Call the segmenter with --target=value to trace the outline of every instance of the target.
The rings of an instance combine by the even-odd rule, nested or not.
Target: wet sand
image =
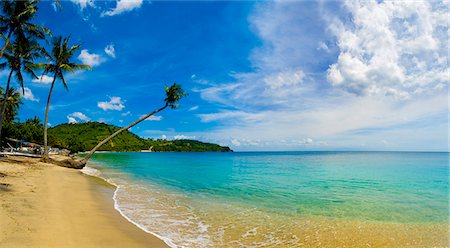
[[[0,247],[156,247],[168,247],[165,243],[156,237],[143,231],[129,222],[115,210],[112,198],[114,187],[100,179],[85,175],[77,170],[64,168],[43,163],[37,159],[12,157],[7,159],[0,159]]]

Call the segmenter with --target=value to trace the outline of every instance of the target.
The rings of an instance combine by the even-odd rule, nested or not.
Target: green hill
[[[116,137],[106,144],[102,146],[99,150],[104,151],[132,151],[149,150],[159,152],[231,152],[232,150],[228,147],[223,147],[216,144],[206,143],[194,140],[160,140],[144,139],[128,131],[124,131]],[[53,127],[48,130],[49,142],[51,146],[67,148],[73,152],[86,151],[90,150],[98,143],[120,128],[118,127],[104,123],[94,122],[87,123],[63,124]]]

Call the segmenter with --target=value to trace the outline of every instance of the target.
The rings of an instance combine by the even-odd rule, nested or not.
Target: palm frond
[[[68,86],[62,73],[61,72],[58,76],[63,84],[64,88],[68,91],[68,89],[69,91]]]

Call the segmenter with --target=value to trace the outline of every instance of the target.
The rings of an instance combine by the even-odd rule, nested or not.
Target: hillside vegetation
[[[102,151],[132,151],[149,150],[159,152],[231,152],[232,150],[228,147],[224,147],[216,144],[206,143],[194,140],[160,140],[144,139],[128,131],[124,131],[109,142],[104,145],[99,149]],[[67,148],[73,152],[88,151],[94,147],[98,143],[120,128],[118,127],[104,123],[94,122],[86,123],[62,124],[49,129],[49,144],[52,146]]]

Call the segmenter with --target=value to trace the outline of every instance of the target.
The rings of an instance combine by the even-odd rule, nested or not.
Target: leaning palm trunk
[[[87,156],[78,161],[84,166],[91,157],[96,151],[98,149],[116,136],[122,132],[129,129],[134,126],[143,121],[149,117],[163,110],[169,106],[170,105],[166,103],[164,106],[159,109],[155,110],[151,112],[134,122],[125,127],[120,129],[98,144],[86,155]]]
[[[10,87],[10,82],[13,71],[12,69],[9,75],[7,83],[6,89],[4,93],[4,96],[1,109],[0,118],[0,142],[1,144],[2,132],[2,128],[4,116],[5,111],[7,103],[8,96]]]
[[[45,163],[48,159],[48,148],[47,139],[48,119],[50,103],[52,93],[55,81],[56,81],[56,75],[55,73],[50,89],[47,101],[45,116],[44,127],[44,149],[43,160]]]

